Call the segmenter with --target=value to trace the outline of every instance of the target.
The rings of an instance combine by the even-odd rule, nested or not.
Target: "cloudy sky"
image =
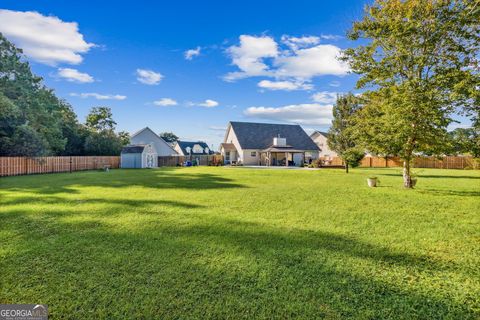
[[[353,44],[344,37],[353,20],[360,18],[365,1],[295,1],[288,5],[276,1],[164,1],[160,4],[152,1],[96,1],[93,7],[91,1],[37,0],[3,0],[0,6],[0,32],[23,50],[35,73],[44,77],[46,85],[55,89],[57,94],[71,103],[82,122],[92,106],[111,106],[119,130],[134,132],[146,126],[157,132],[172,131],[184,139],[203,140],[217,148],[223,137],[225,128],[229,120],[292,123],[301,124],[306,130],[327,129],[331,120],[331,109],[337,93],[354,91],[356,76],[349,73],[349,67],[336,59],[340,51]]]

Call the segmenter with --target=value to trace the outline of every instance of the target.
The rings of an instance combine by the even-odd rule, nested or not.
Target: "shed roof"
[[[285,138],[288,145],[297,150],[319,150],[318,146],[313,141],[299,125],[277,124],[243,122],[229,122],[237,138],[242,149],[266,149],[272,146],[274,136]]]
[[[130,145],[123,147],[121,152],[122,154],[131,153],[143,153],[144,149],[146,145]]]

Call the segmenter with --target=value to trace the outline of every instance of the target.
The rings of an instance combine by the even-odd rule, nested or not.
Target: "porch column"
[[[286,161],[285,166],[288,167],[288,152],[285,152]]]

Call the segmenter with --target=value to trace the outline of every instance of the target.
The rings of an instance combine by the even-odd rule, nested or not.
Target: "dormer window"
[[[210,153],[209,152],[209,148],[207,147],[204,149],[206,154]]]
[[[186,147],[185,149],[188,154],[192,153],[191,152],[191,148],[190,147]]]
[[[199,144],[195,144],[193,147],[193,153],[203,153],[204,151],[204,150]]]

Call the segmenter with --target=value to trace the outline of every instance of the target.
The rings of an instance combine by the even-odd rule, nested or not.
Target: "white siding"
[[[327,141],[328,139],[324,136],[322,134],[316,133],[312,136],[312,139],[317,145],[320,148],[319,157],[337,157],[337,153],[332,150],[328,147]]]
[[[230,161],[244,162],[243,161],[243,151],[241,148],[237,138],[231,126],[228,127],[228,132],[224,141],[224,143],[233,143],[237,151],[238,152],[231,152],[231,156]],[[222,150],[222,154],[225,158],[225,150]]]
[[[137,134],[131,137],[130,142],[132,144],[152,144],[157,152],[158,156],[169,156],[177,154],[173,148],[167,143],[162,139],[156,135],[153,131],[148,128],[145,128]]]
[[[246,150],[242,150],[243,155],[242,159],[243,159],[242,163],[245,165],[260,165],[260,150],[244,149]],[[252,152],[255,152],[255,156],[252,156]]]

